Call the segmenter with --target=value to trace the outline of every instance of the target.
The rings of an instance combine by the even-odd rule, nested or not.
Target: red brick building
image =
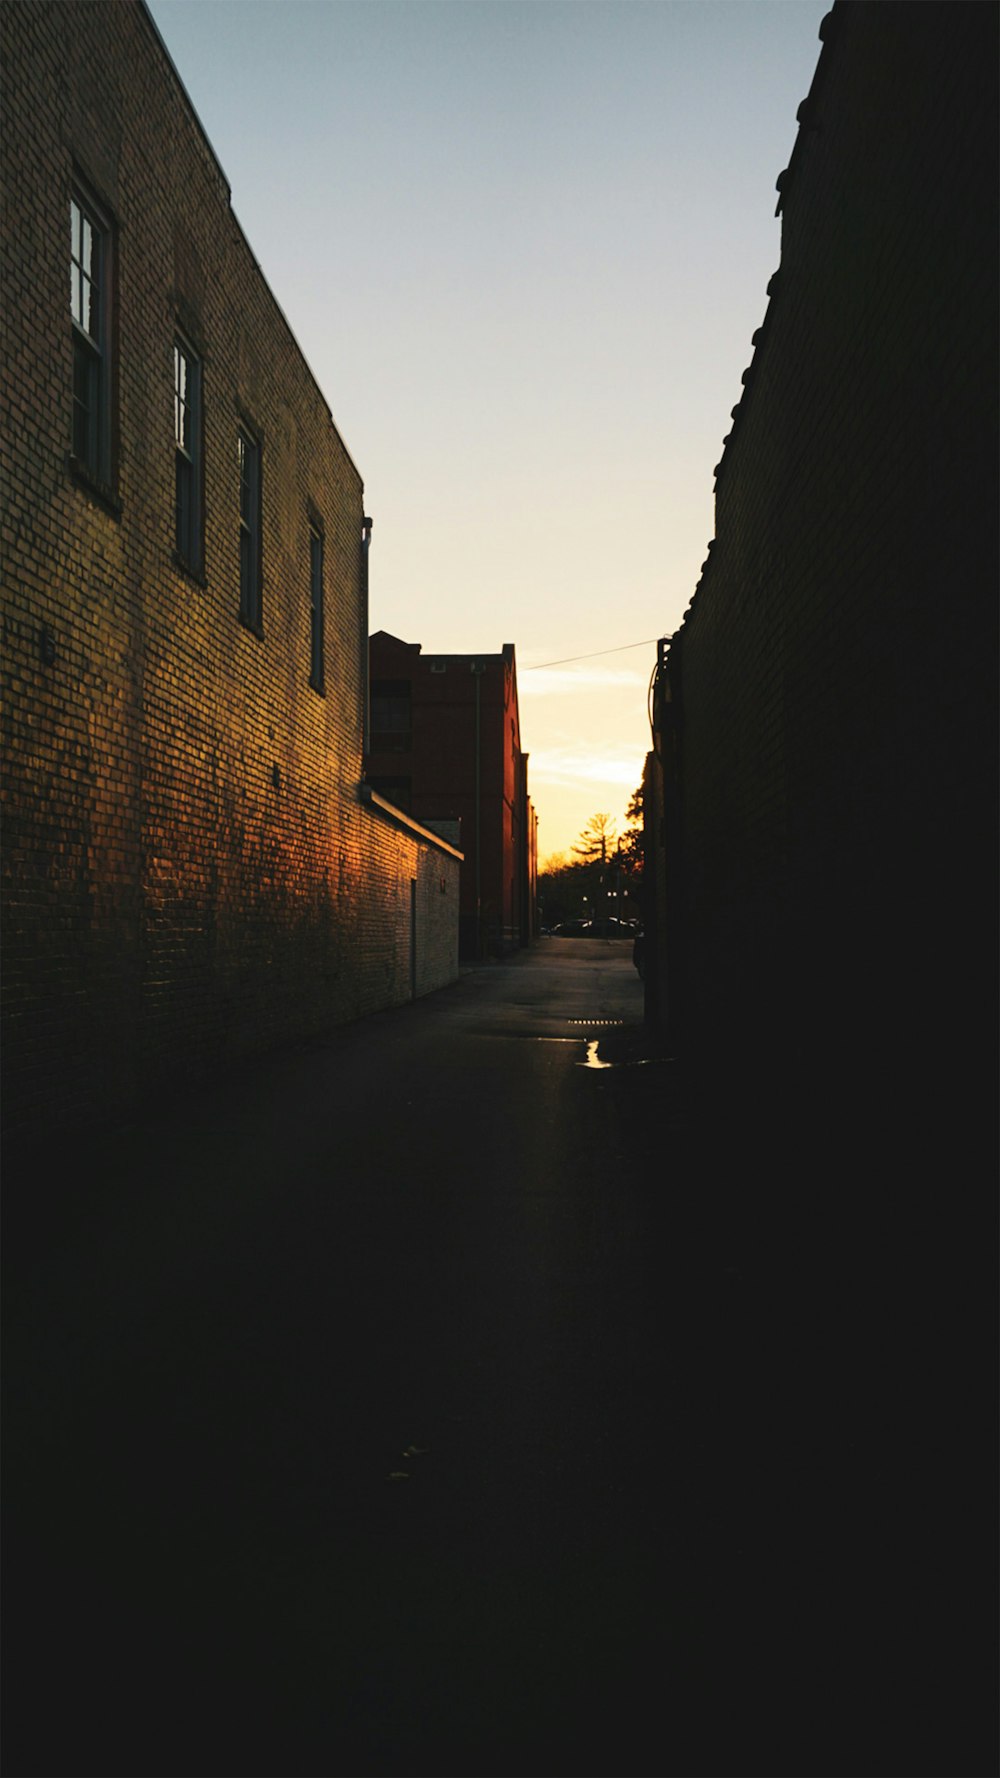
[[[367,779],[374,789],[422,822],[458,840],[466,858],[461,871],[461,954],[470,958],[526,944],[536,935],[537,819],[527,792],[527,755],[521,751],[514,646],[507,643],[500,654],[423,656],[421,648],[380,630],[370,638],[371,708]]]
[[[3,244],[3,858],[4,1117],[7,1131],[103,1118],[248,1054],[424,992],[457,974],[458,854],[442,840],[362,795],[368,540],[361,477],[232,211],[227,181],[142,0],[103,0],[72,6],[43,1],[3,7]]]

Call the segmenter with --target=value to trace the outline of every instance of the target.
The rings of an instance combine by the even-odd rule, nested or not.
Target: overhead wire
[[[562,659],[520,668],[520,674],[543,669],[595,658],[618,652],[623,652],[640,647],[653,646],[660,638],[651,638],[629,644]]]

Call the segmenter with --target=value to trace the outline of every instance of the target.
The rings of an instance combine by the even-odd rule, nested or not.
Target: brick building
[[[753,1603],[738,1634],[763,1705],[758,1741],[740,1771],[932,1772],[996,1770],[997,589],[997,6],[837,2],[821,28],[823,45],[780,190],[781,260],[716,476],[716,535],[682,626],[660,653],[646,803],[655,910],[650,1006],[692,1083],[688,1212],[705,1232],[704,1303],[720,1344],[713,1378],[733,1473],[719,1523],[736,1522],[731,1561]],[[679,1173],[665,1132],[655,1182],[666,1193]]]
[[[537,937],[537,819],[527,792],[527,754],[521,752],[514,646],[507,643],[500,654],[422,656],[421,648],[380,630],[370,638],[371,742],[366,774],[372,787],[422,822],[460,838],[465,857],[461,875],[461,952],[468,957],[501,952]]]
[[[936,1078],[964,1096],[994,1050],[997,538],[996,7],[838,4],[822,28],[823,45],[788,167],[778,180],[782,257],[716,476],[716,535],[683,625],[661,653],[656,750],[649,763],[652,851],[659,901],[657,966],[650,970],[651,1009],[691,1054],[741,1067],[762,1048],[783,1059],[851,1054],[851,1074],[878,1100],[888,1084]]]
[[[44,1],[3,7],[3,421],[4,925],[4,1112],[7,1131],[103,1118],[248,1054],[424,992],[456,976],[458,859],[456,849],[361,791],[369,536],[361,478],[231,209],[229,187],[142,0],[68,6]]]

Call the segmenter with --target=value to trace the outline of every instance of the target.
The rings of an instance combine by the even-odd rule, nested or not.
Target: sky
[[[649,747],[647,692],[657,640],[680,626],[714,533],[714,475],[781,251],[775,182],[793,151],[797,108],[812,82],[826,0],[148,0],[150,10],[231,186],[233,208],[362,475],[373,521],[370,623],[436,653],[516,651],[521,730],[543,861],[570,848],[592,813],[608,813],[620,827]]]

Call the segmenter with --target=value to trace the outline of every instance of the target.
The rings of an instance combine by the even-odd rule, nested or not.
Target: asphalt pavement
[[[901,1467],[865,1391],[852,1391],[875,1325],[857,1279],[848,1295],[809,1249],[776,1263],[758,1134],[750,1151],[726,1104],[696,1122],[680,1067],[642,1027],[642,990],[624,943],[548,940],[507,962],[471,970],[449,990],[253,1064],[150,1119],[106,1131],[62,1161],[9,1177],[5,1371],[5,1754],[8,1778],[274,1775],[578,1775],[938,1772],[941,1712],[899,1661],[902,1622],[924,1638],[919,1588],[906,1595],[911,1517],[886,1514]],[[781,1218],[802,1232],[784,1191]]]

